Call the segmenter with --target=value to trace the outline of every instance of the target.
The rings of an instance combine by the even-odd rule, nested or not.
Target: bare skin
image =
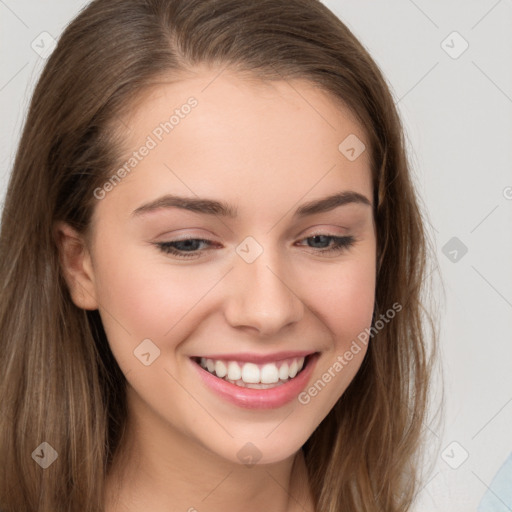
[[[363,330],[371,325],[375,293],[376,237],[372,208],[372,187],[368,150],[351,162],[337,146],[352,133],[368,146],[364,131],[349,110],[335,104],[329,96],[305,81],[256,82],[224,70],[201,68],[181,81],[162,83],[150,91],[123,122],[128,158],[151,138],[157,143],[121,181],[99,198],[94,211],[91,240],[85,240],[67,224],[57,226],[63,266],[75,305],[99,310],[112,351],[126,377],[129,414],[125,443],[106,484],[106,512],[175,511],[218,512],[228,510],[279,512],[314,510],[301,448],[352,381],[366,353],[365,346],[333,376],[333,365]],[[295,399],[277,408],[245,409],[223,399],[202,382],[190,357],[200,354],[245,352],[267,354],[288,350],[307,350],[321,353],[307,387],[330,371],[329,383],[306,404]],[[174,207],[163,207],[137,216],[135,209],[166,194],[219,200],[239,210],[236,218],[194,212]],[[300,217],[293,214],[300,205],[344,191],[357,192],[371,203],[350,202],[329,210]],[[156,243],[177,241],[187,237],[211,242],[194,247],[194,257],[184,258],[164,252]],[[198,104],[158,141],[154,130],[193,95]],[[250,264],[235,249],[250,235],[263,250]],[[146,338],[161,352],[148,366],[133,353]],[[248,443],[257,448],[259,460],[248,468],[238,454]],[[325,252],[335,245],[333,237],[353,237],[353,245]]]

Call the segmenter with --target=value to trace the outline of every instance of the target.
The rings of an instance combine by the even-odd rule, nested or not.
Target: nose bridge
[[[291,323],[299,321],[303,314],[303,304],[293,288],[293,279],[283,259],[284,255],[279,253],[276,247],[268,243],[263,247],[251,237],[247,237],[237,248],[234,271],[231,276],[233,283],[230,296],[229,304],[226,311],[227,320],[234,326],[245,326],[255,328],[263,334],[271,334]]]

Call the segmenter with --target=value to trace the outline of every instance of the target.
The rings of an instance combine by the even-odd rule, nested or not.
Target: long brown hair
[[[265,80],[307,79],[356,114],[368,137],[374,189],[374,213],[377,229],[377,275],[374,322],[396,302],[403,308],[371,338],[365,359],[353,382],[303,447],[317,511],[398,512],[408,510],[417,490],[420,439],[426,412],[432,349],[436,346],[436,328],[427,337],[425,324],[436,327],[422,300],[428,261],[428,241],[405,150],[403,130],[392,96],[377,65],[345,25],[318,0],[95,0],[65,29],[35,88],[6,194],[0,237],[0,508],[5,512],[102,511],[105,479],[119,448],[126,419],[125,378],[112,355],[97,311],[84,311],[73,304],[62,272],[53,231],[56,221],[65,221],[81,233],[87,233],[96,200],[93,193],[119,166],[120,140],[114,137],[121,113],[163,75],[178,76],[200,64],[228,68]],[[33,451],[45,441],[58,452],[58,460],[43,471],[33,460]]]

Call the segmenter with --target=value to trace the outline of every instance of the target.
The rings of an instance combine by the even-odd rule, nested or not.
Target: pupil
[[[184,248],[185,250],[190,249],[194,249],[194,245],[198,243],[198,241],[196,240],[185,240],[180,242],[183,244],[184,244]],[[195,248],[197,248],[196,246]]]
[[[326,241],[325,239],[328,238],[324,235],[315,235],[313,238],[314,243],[320,243],[321,245],[322,241],[320,239],[324,238],[323,242],[325,243]]]

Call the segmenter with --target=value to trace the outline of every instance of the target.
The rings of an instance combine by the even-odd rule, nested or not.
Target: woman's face
[[[376,236],[372,210],[372,189],[369,154],[360,143],[368,144],[362,129],[348,110],[342,110],[324,93],[305,81],[251,82],[227,71],[203,70],[181,82],[159,84],[120,125],[127,147],[124,170],[99,190],[92,225],[92,243],[81,283],[86,308],[98,308],[113,353],[127,379],[131,418],[149,438],[165,438],[233,462],[275,463],[296,453],[331,409],[357,373],[367,348],[356,337],[371,325],[375,291]],[[267,389],[244,388],[241,379],[253,387],[263,380]],[[337,194],[346,194],[345,202],[339,200],[321,201]],[[200,367],[200,359],[223,379]],[[304,370],[292,378],[306,355]]]

